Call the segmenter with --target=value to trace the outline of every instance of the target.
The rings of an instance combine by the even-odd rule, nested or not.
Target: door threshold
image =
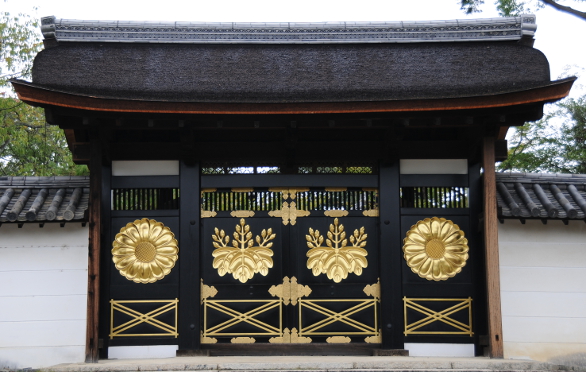
[[[379,344],[363,344],[347,345],[319,343],[314,343],[310,344],[224,344],[202,345],[200,350],[177,350],[177,357],[202,356],[409,356],[408,351],[401,349],[381,349]]]

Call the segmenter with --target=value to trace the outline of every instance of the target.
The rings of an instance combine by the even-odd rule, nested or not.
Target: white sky
[[[492,0],[487,0],[482,12],[467,16],[460,9],[458,0],[354,0],[280,0],[167,0],[163,1],[141,0],[102,0],[96,1],[72,0],[0,0],[0,11],[29,13],[39,17],[53,15],[59,18],[94,20],[140,20],[230,22],[285,22],[304,21],[308,22],[331,21],[381,21],[438,20],[494,17],[498,16]],[[586,22],[574,17],[549,8],[537,10],[537,29],[535,47],[543,52],[549,59],[552,79],[556,79],[561,75],[584,75],[574,86],[572,97],[586,92],[586,50],[583,39],[586,34]]]

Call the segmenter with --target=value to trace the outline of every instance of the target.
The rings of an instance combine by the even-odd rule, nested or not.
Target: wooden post
[[[380,202],[379,206],[380,236],[380,272],[381,294],[381,309],[382,349],[404,349],[403,319],[402,280],[401,267],[402,261],[400,215],[400,203],[399,168],[398,159],[391,165],[381,164],[379,178]],[[377,355],[399,355],[381,353]]]
[[[99,316],[99,298],[100,266],[101,223],[102,153],[99,139],[95,135],[91,145],[90,174],[89,224],[88,281],[87,316],[86,345],[85,359],[86,363],[97,363],[99,356],[98,334]]]
[[[185,160],[181,161],[180,184],[181,195],[180,200],[180,231],[179,240],[181,253],[179,261],[180,269],[180,284],[179,321],[179,346],[178,355],[206,355],[194,352],[200,349],[200,267],[200,185],[200,172],[199,163],[187,164]]]
[[[498,235],[498,226],[496,196],[495,153],[495,139],[492,137],[486,137],[483,143],[483,163],[484,175],[483,179],[484,199],[484,235],[487,295],[488,319],[489,355],[492,358],[503,358],[502,319],[501,308],[500,285]]]

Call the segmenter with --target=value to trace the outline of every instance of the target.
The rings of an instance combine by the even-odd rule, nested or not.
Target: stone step
[[[264,356],[260,357],[182,357],[163,359],[140,359],[102,360],[98,363],[88,364],[83,363],[73,364],[62,364],[41,370],[48,372],[91,372],[176,371],[201,371],[249,372],[253,371],[272,372],[297,372],[301,371],[322,372],[395,372],[403,371],[418,372],[521,372],[544,371],[582,371],[580,367],[564,366],[533,361],[481,358],[445,358],[361,356],[305,356],[301,357],[287,356]]]

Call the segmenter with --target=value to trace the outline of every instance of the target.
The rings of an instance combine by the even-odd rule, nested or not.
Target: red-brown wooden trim
[[[483,177],[484,201],[484,236],[487,294],[488,316],[488,333],[490,353],[490,357],[495,358],[503,358],[504,354],[503,347],[500,285],[498,231],[496,187],[495,162],[495,137],[484,138],[483,147],[483,166],[484,172]]]
[[[568,95],[575,78],[568,78],[545,86],[527,90],[493,95],[456,98],[363,102],[318,102],[296,103],[212,103],[148,101],[99,98],[66,93],[43,88],[21,81],[11,81],[20,99],[32,105],[50,105],[84,110],[116,112],[195,114],[316,114],[339,113],[395,112],[462,110],[502,107],[543,102],[549,102],[558,100]]]
[[[87,324],[85,361],[88,363],[96,363],[99,358],[98,328],[99,322],[99,306],[100,256],[100,247],[101,241],[100,237],[101,225],[101,199],[102,161],[101,146],[97,137],[92,142],[92,156],[90,162],[90,189],[89,212],[89,242],[88,283]]]

